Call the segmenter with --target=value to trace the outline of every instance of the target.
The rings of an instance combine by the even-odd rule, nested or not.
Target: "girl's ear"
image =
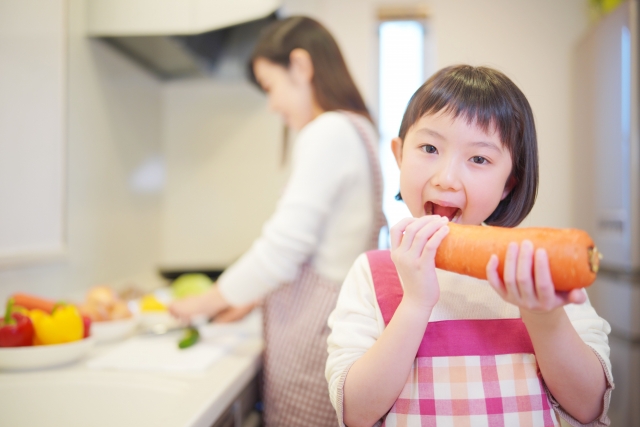
[[[402,158],[402,150],[403,142],[401,138],[400,137],[396,137],[392,139],[391,144],[391,149],[393,153],[397,163],[398,167],[400,167]]]
[[[501,197],[501,201],[505,199],[513,189],[517,183],[517,182],[516,178],[512,175],[510,175],[506,183]]]
[[[307,83],[311,83],[314,73],[313,63],[309,54],[306,50],[299,48],[291,50],[290,59],[289,70],[294,78],[295,79]]]

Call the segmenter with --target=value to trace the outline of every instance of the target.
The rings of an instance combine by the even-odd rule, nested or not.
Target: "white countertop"
[[[262,341],[260,330],[261,320],[259,313],[255,313],[236,327],[236,332],[243,337],[221,358],[204,371],[187,373],[99,370],[88,368],[87,363],[114,348],[117,344],[97,344],[86,357],[74,363],[54,368],[24,371],[0,371],[0,425],[15,427],[55,426],[76,427],[138,427],[143,426],[166,427],[209,427],[216,420],[257,373],[261,365]],[[208,337],[204,340],[215,340],[216,336]]]

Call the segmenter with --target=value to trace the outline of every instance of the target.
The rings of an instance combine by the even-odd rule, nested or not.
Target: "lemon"
[[[154,295],[148,294],[143,297],[140,302],[140,308],[142,312],[165,311],[167,310],[166,306],[159,301]]]

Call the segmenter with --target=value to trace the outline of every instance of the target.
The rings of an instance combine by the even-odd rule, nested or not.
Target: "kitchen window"
[[[403,114],[411,96],[424,81],[432,62],[429,53],[430,49],[427,13],[423,8],[389,8],[379,10],[378,39],[378,63],[379,67],[378,92],[378,123],[380,139],[380,153],[384,185],[383,208],[390,227],[410,214],[404,202],[394,199],[399,190],[399,172],[390,147],[391,139],[397,136]]]

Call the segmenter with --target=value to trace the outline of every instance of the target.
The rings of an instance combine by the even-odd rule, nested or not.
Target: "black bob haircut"
[[[501,72],[487,67],[475,67],[467,65],[458,65],[442,69],[429,78],[411,97],[400,126],[399,137],[404,141],[408,131],[423,116],[442,112],[450,114],[455,118],[461,117],[479,126],[486,132],[496,130],[503,144],[509,151],[513,160],[511,176],[515,181],[515,185],[505,199],[500,202],[494,211],[485,221],[488,225],[514,227],[521,223],[531,210],[536,200],[539,178],[537,138],[532,110],[525,96],[515,84]],[[397,199],[402,200],[399,193]]]

